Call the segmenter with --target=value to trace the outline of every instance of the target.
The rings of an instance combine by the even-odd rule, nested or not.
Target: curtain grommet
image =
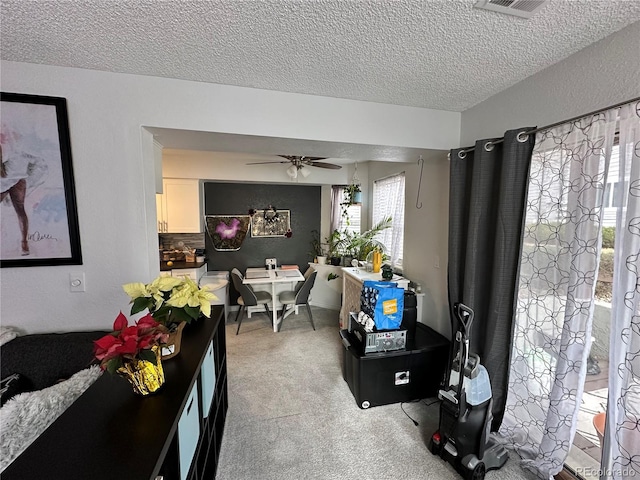
[[[485,151],[489,152],[493,150],[495,147],[495,145],[493,143],[489,141],[490,142],[485,143],[484,146]]]
[[[459,159],[462,159],[466,158],[466,152],[464,150],[460,150],[457,155]]]
[[[523,131],[518,133],[516,138],[518,142],[523,143],[527,141],[529,136],[527,133],[528,132]]]

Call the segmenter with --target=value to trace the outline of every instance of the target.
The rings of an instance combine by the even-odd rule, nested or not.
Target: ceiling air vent
[[[530,18],[544,7],[550,0],[480,0],[475,3],[474,7],[516,16],[524,18]]]

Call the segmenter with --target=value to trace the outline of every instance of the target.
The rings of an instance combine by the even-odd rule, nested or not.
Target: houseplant
[[[328,250],[328,254],[330,264],[336,266],[340,265],[341,257],[341,252],[340,248],[342,244],[342,234],[339,230],[334,230],[325,240]]]
[[[167,276],[160,276],[148,284],[136,282],[123,285],[124,291],[130,296],[132,305],[131,310],[132,315],[147,309],[154,319],[168,328],[171,334],[166,346],[162,350],[163,358],[167,359],[179,354],[182,330],[184,326],[202,315],[209,318],[211,310],[211,301],[217,299],[216,295],[208,291],[208,284],[200,287],[188,277],[179,278]]]
[[[391,227],[392,218],[390,216],[383,219],[375,225],[371,229],[361,233],[357,233],[348,231],[343,232],[339,241],[339,246],[343,251],[359,261],[365,261],[370,252],[377,251],[384,253],[385,247],[376,237],[380,232]]]
[[[308,255],[313,259],[314,259],[316,263],[321,264],[325,264],[326,258],[322,244],[320,240],[320,236],[319,231],[315,229],[311,231],[312,238],[311,242],[311,250]]]
[[[96,359],[100,361],[100,367],[111,373],[116,373],[126,378],[132,386],[135,393],[146,395],[157,391],[164,384],[164,375],[160,355],[160,346],[168,340],[169,332],[167,327],[155,321],[149,313],[138,320],[135,325],[129,327],[127,319],[121,311],[113,323],[113,331],[94,342],[94,354]]]
[[[362,202],[362,192],[359,184],[355,183],[350,183],[352,184],[347,185],[344,190],[346,198],[345,205],[351,205],[358,204]]]

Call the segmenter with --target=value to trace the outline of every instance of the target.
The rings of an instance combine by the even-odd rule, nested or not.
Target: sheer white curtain
[[[347,206],[343,205],[347,200],[345,192],[346,186],[340,185],[333,185],[331,193],[331,232],[337,230],[341,232],[348,231],[355,233],[361,233],[361,204],[355,204]]]
[[[374,181],[373,198],[372,227],[387,217],[392,216],[392,227],[381,232],[377,238],[386,248],[386,253],[390,258],[389,262],[393,268],[397,268],[402,269],[403,263],[403,248],[405,197],[405,172]]]
[[[629,185],[625,192],[621,187],[613,204],[618,205],[614,254],[614,271],[609,368],[609,393],[604,447],[602,458],[601,479],[640,479],[640,102],[635,102],[620,108],[619,141],[619,157],[620,163],[619,178],[615,179],[621,185]]]
[[[344,195],[344,191],[345,187],[338,185],[333,185],[331,192],[331,214],[330,223],[331,221],[330,230],[332,232],[335,230],[341,230],[341,204],[343,201]]]
[[[499,431],[500,437],[517,451],[524,467],[542,478],[549,479],[562,470],[575,434],[578,411],[582,396],[590,347],[595,285],[599,263],[602,202],[607,170],[615,133],[617,110],[587,117],[538,133],[532,157],[516,304],[507,399],[504,419]]]

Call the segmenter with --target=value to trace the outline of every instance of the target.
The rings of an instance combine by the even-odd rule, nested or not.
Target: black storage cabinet
[[[408,343],[407,350],[376,353],[362,354],[357,345],[358,340],[345,329],[340,331],[344,346],[342,370],[344,379],[347,383],[359,407],[363,408],[408,401],[436,396],[448,362],[449,348],[449,341],[426,325],[418,323],[416,327],[416,335],[414,341]]]

